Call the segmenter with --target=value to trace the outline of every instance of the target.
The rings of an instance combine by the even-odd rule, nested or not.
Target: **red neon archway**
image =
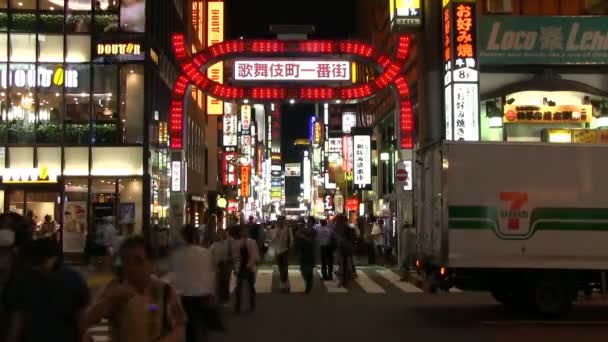
[[[358,100],[370,97],[377,92],[391,86],[396,90],[400,112],[400,129],[401,135],[400,148],[405,149],[413,149],[413,117],[409,86],[402,72],[410,50],[410,37],[406,35],[399,36],[394,58],[377,53],[373,47],[367,44],[355,41],[310,40],[291,42],[275,40],[234,40],[215,44],[191,56],[187,51],[184,34],[173,34],[172,41],[174,53],[181,66],[182,71],[173,88],[170,123],[171,146],[174,150],[183,148],[183,100],[189,85],[192,84],[211,96],[226,101],[234,101],[248,99],[256,102],[267,101],[281,101],[292,99],[311,101]],[[209,79],[203,70],[219,61],[239,56],[258,57],[276,57],[294,54],[300,57],[331,55],[342,55],[352,59],[364,60],[375,65],[381,73],[378,77],[366,83],[340,87],[310,86],[286,86],[234,86],[222,84]]]

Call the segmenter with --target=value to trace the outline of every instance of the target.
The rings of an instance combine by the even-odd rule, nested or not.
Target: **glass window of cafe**
[[[118,64],[112,61],[99,64],[92,60],[92,34],[111,32],[143,32],[145,20],[145,0],[9,0],[0,0],[0,144],[59,144],[63,142],[69,145],[110,144],[141,144],[143,140],[143,121],[144,77],[143,66],[138,64]]]
[[[561,143],[608,143],[608,137],[604,128],[608,128],[608,98],[576,91],[521,91],[516,93],[508,94],[500,98],[485,99],[481,101],[480,116],[481,141],[489,141],[536,142]]]

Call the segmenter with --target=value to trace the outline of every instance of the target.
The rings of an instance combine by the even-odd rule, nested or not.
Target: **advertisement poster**
[[[64,252],[71,253],[82,253],[84,250],[86,231],[87,215],[86,206],[86,202],[66,202],[64,205],[63,221],[64,219],[63,236],[63,246]]]
[[[130,203],[121,203],[119,209],[119,224],[136,224],[135,215],[136,208],[135,203],[128,202]]]

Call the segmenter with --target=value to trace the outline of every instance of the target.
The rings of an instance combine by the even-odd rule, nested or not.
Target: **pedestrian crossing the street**
[[[334,277],[335,280],[323,281],[320,268],[316,268],[314,280],[315,284],[313,288],[313,293],[320,290],[329,294],[363,293],[377,295],[396,293],[421,294],[425,291],[415,284],[411,282],[401,280],[401,277],[394,271],[389,269],[376,267],[362,267],[357,270],[357,277],[346,287],[339,286],[338,277]],[[277,267],[273,268],[263,268],[258,270],[255,287],[258,294],[281,293],[278,284],[279,275]],[[291,267],[288,272],[289,284],[291,293],[305,293],[305,283],[298,267]],[[231,292],[235,292],[236,280],[233,274],[231,281]],[[452,288],[449,293],[458,293],[462,292],[460,289]]]

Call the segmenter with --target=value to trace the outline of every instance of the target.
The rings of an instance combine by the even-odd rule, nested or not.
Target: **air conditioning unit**
[[[487,0],[486,3],[486,9],[487,13],[512,13],[512,0]]]

